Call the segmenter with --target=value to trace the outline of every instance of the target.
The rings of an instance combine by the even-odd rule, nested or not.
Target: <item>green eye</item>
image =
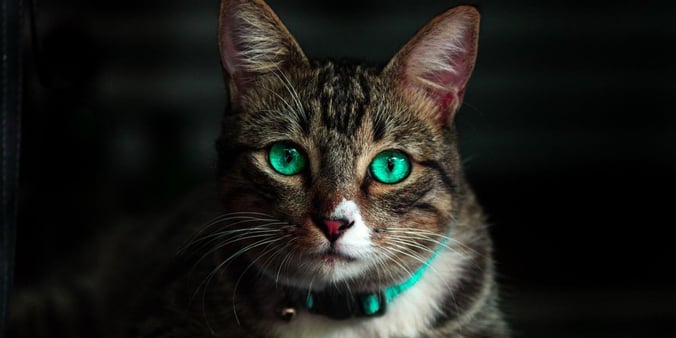
[[[303,154],[299,151],[297,147],[290,143],[286,142],[277,142],[272,145],[269,151],[269,162],[274,170],[281,174],[289,176],[297,174],[306,166],[306,160]]]
[[[408,176],[411,170],[411,163],[407,156],[401,152],[394,150],[388,150],[380,153],[376,156],[370,166],[372,175],[380,182],[388,184],[392,184],[400,182]]]

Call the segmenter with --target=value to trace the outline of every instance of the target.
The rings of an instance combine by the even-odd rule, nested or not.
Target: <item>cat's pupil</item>
[[[389,157],[387,160],[387,170],[390,172],[392,172],[395,166],[395,159],[393,157]]]
[[[293,151],[291,149],[287,148],[286,150],[285,148],[285,162],[288,164],[292,162],[294,157],[293,155]]]

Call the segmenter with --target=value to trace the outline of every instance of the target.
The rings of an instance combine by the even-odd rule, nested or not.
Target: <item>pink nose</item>
[[[319,225],[321,229],[329,241],[333,243],[348,229],[354,224],[346,219],[322,219]]]

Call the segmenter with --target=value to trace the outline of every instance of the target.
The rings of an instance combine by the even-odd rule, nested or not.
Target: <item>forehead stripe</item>
[[[378,112],[374,114],[373,115],[372,119],[373,131],[373,141],[375,142],[380,140],[384,138],[385,132],[385,125],[383,117],[379,117],[382,112]]]
[[[360,128],[363,118],[365,114],[366,106],[370,104],[371,97],[370,96],[370,88],[366,76],[363,72],[358,73],[359,88],[362,94],[363,98],[362,102],[357,104],[356,114],[355,119],[355,129]]]
[[[371,75],[368,69],[364,69],[359,65],[339,63],[331,63],[320,69],[317,79],[317,95],[319,99],[321,114],[321,119],[324,127],[338,132],[345,135],[353,135],[361,125],[366,113],[366,107],[371,101],[369,79]]]

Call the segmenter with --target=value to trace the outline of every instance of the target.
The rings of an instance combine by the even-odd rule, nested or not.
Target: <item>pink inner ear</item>
[[[410,49],[403,49],[405,60],[399,70],[404,72],[404,80],[400,85],[406,90],[412,92],[425,92],[437,108],[437,121],[443,124],[450,122],[463,99],[465,87],[472,72],[476,55],[479,14],[474,8],[463,6],[450,10],[430,23],[409,43]]]
[[[437,118],[437,122],[443,125],[448,123],[452,119],[454,112],[455,108],[453,108],[454,104],[456,101],[456,95],[452,92],[448,92],[442,95],[438,95],[432,94],[432,95],[439,103],[436,114]]]
[[[242,59],[239,53],[235,39],[233,25],[237,23],[236,17],[234,15],[230,10],[226,12],[222,13],[221,24],[221,42],[221,53],[223,66],[224,66],[227,73],[235,83],[236,87],[241,90],[244,85]]]
[[[434,74],[422,75],[428,80],[441,88],[429,88],[428,91],[437,101],[441,109],[445,110],[451,108],[453,104],[457,102],[456,100],[461,100],[464,94],[465,86],[469,78],[472,68],[471,61],[464,54],[456,54],[446,55],[445,61],[448,65],[449,69],[453,69],[455,71],[449,71],[437,70]]]
[[[441,102],[441,107],[450,107],[454,100],[455,95],[452,93],[448,93],[442,97]]]
[[[437,118],[439,123],[445,124],[451,120],[456,112],[460,108],[459,106],[463,99],[465,91],[465,88],[461,88],[457,93],[452,90],[443,92],[435,91],[429,91],[430,96],[438,103]]]

